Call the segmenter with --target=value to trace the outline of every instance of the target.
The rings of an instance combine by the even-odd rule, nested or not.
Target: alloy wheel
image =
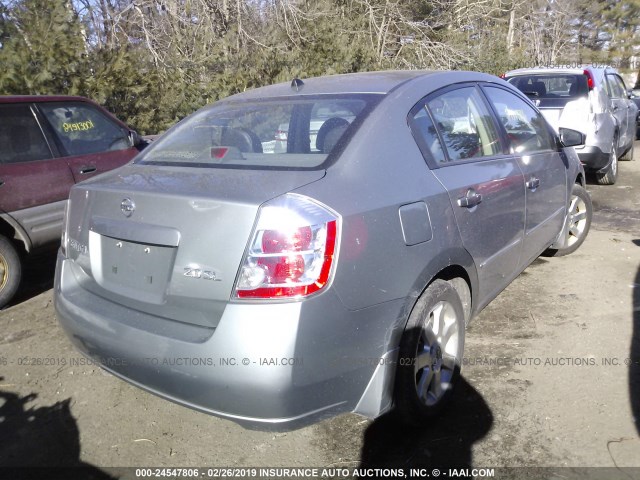
[[[440,301],[430,310],[424,324],[418,344],[415,360],[415,384],[418,397],[423,404],[430,406],[437,404],[445,393],[451,388],[455,369],[458,363],[459,347],[458,337],[459,333],[459,324],[454,307],[448,302]]]

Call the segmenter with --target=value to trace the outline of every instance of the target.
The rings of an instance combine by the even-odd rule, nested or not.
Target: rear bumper
[[[383,357],[386,365],[391,364],[389,354],[381,349],[385,336],[373,341],[372,335],[385,332],[379,328],[357,335],[358,325],[389,323],[389,315],[397,308],[394,302],[367,309],[364,313],[347,311],[331,291],[324,293],[321,304],[313,301],[273,304],[228,304],[216,329],[174,321],[132,310],[104,299],[83,289],[76,280],[71,262],[59,254],[55,282],[55,307],[59,322],[77,349],[117,376],[139,387],[172,401],[200,411],[229,419],[250,428],[281,430],[297,428],[340,413],[354,410],[374,416],[390,407],[393,368],[382,368],[372,359]],[[335,331],[335,322],[344,324],[342,331]]]
[[[605,168],[609,165],[610,158],[610,154],[602,151],[598,146],[585,146],[575,150],[581,162],[586,170],[595,171]]]

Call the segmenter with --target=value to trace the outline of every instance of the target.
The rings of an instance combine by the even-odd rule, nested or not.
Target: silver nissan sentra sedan
[[[582,167],[572,147],[585,141],[582,133],[564,128],[557,135],[523,93],[496,77],[481,73],[408,71],[352,74],[300,80],[245,92],[206,107],[177,124],[127,166],[75,186],[71,191],[55,279],[55,303],[58,319],[74,345],[110,372],[142,388],[183,405],[260,429],[293,429],[345,411],[375,417],[395,408],[407,422],[416,423],[438,412],[452,392],[462,364],[466,324],[540,254],[564,255],[578,249],[588,233],[592,210]]]

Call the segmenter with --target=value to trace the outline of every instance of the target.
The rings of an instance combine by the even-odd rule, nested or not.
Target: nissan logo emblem
[[[121,203],[121,210],[123,214],[127,217],[130,217],[134,211],[136,207],[135,208],[135,203],[129,198],[125,198]]]

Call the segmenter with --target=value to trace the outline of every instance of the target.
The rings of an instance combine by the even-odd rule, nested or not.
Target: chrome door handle
[[[90,166],[84,166],[80,167],[79,172],[81,174],[87,174],[95,172],[97,169],[97,167],[92,165]]]
[[[458,199],[457,202],[458,206],[465,208],[471,208],[477,206],[482,200],[482,195],[476,192],[472,189],[467,191],[465,196]]]
[[[526,187],[531,190],[534,191],[538,188],[540,184],[540,180],[536,177],[532,177],[529,181],[526,182]]]

